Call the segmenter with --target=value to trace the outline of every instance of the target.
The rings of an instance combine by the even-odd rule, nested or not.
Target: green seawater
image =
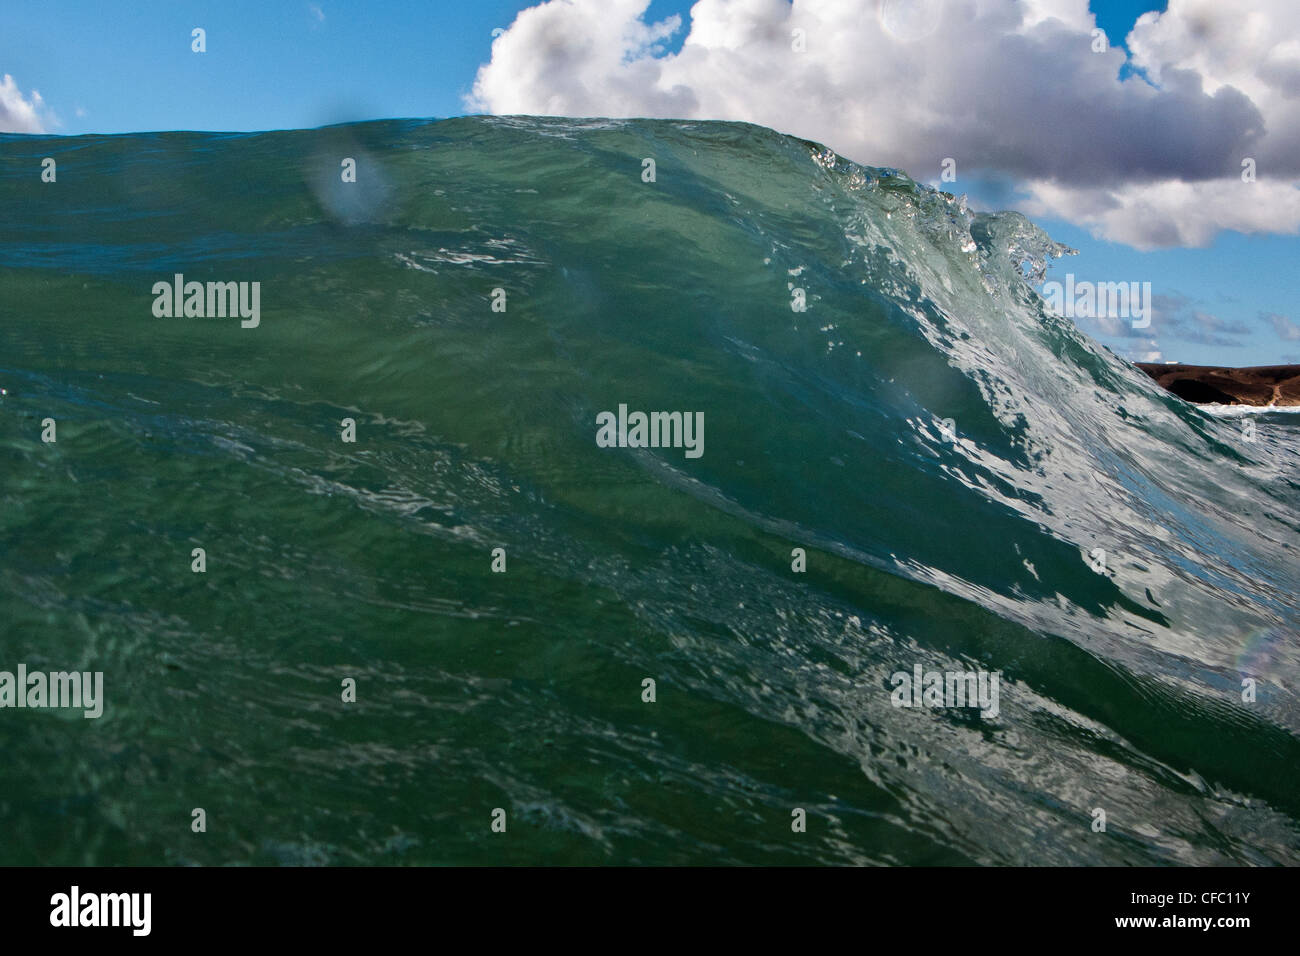
[[[816,145],[743,124],[465,117],[259,133],[0,138],[0,670],[103,672],[104,713],[0,707],[0,864],[1134,864],[1295,864],[1300,861],[1300,440],[1299,415],[1256,415],[1257,435],[1178,400],[1046,309],[1030,285],[1061,248],[1017,214],[979,215],[894,171],[854,165]],[[599,447],[596,416],[628,409],[704,413],[704,449]],[[156,317],[153,286],[185,281],[260,282],[260,324],[244,329],[238,317]],[[894,706],[891,674],[924,671],[1000,673],[1000,710]],[[57,181],[41,182],[42,158],[56,160]]]

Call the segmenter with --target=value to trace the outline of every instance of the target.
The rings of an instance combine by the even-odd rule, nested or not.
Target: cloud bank
[[[862,163],[900,167],[919,180],[937,182],[943,159],[956,159],[958,180],[943,187],[961,192],[963,178],[1013,184],[1019,195],[1011,203],[1033,216],[1066,218],[1102,237],[1142,248],[1206,245],[1218,231],[1294,233],[1300,228],[1300,5],[1293,0],[1251,0],[1249,11],[1219,0],[1170,0],[1166,14],[1144,14],[1126,40],[1129,49],[1099,50],[1086,0],[698,0],[686,26],[677,17],[647,22],[648,0],[550,0],[525,10],[493,44],[491,61],[481,67],[467,104],[473,110],[503,114],[720,119],[752,122],[821,142]],[[667,41],[688,28],[679,52],[668,52]],[[1242,181],[1245,161],[1249,159],[1254,181]]]

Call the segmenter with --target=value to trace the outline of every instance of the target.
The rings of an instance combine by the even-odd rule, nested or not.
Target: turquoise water
[[[1259,864],[1300,862],[1300,599],[1300,422],[1283,414],[1254,416],[1258,435],[1177,400],[1045,308],[1027,284],[1061,248],[1016,214],[980,215],[891,171],[853,165],[815,145],[742,124],[474,118],[383,122],[284,133],[0,138],[0,669],[103,671],[105,713],[0,708],[0,864],[370,864]],[[1001,674],[1000,712],[893,706],[891,674],[916,667]],[[619,408],[703,413],[704,449],[599,447],[596,416]],[[153,287],[181,272],[187,281],[261,283],[258,327],[234,317],[155,317]],[[342,158],[356,159],[357,182],[342,183]],[[42,158],[56,160],[57,181],[41,182]],[[207,832],[191,831],[192,809],[206,810]]]

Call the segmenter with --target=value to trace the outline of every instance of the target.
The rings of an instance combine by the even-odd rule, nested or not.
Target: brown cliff
[[[1241,368],[1171,364],[1135,363],[1163,387],[1187,401],[1195,403],[1214,403],[1259,406],[1300,406],[1300,365],[1285,365],[1246,367]]]

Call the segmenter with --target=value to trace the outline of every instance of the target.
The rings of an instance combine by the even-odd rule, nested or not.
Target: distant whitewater
[[[1271,415],[1276,414],[1283,415],[1300,413],[1300,406],[1265,406],[1231,405],[1219,403],[1210,403],[1199,406],[1205,411],[1213,415],[1225,417],[1239,417],[1247,415]]]
[[[473,118],[379,122],[298,132],[0,138],[0,670],[104,672],[101,718],[54,710],[0,709],[2,863],[1300,864],[1300,454],[1295,416],[1255,415],[1253,431],[1183,402],[1046,310],[1030,286],[1061,248],[1018,214],[980,215],[894,171],[855,165],[814,144],[743,124]],[[671,444],[679,421],[708,429],[698,458]],[[259,321],[240,320],[238,291],[257,288]],[[637,441],[638,409],[665,442]],[[193,809],[206,810],[207,833],[191,832]]]

